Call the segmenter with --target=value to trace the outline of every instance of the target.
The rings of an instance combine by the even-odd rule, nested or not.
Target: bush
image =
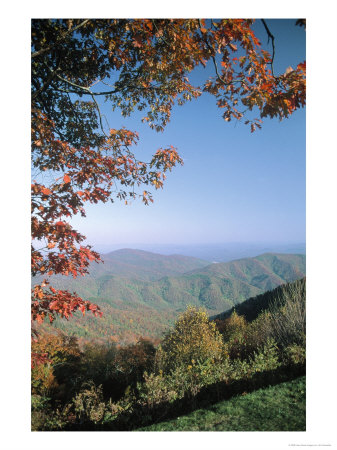
[[[291,284],[285,285],[276,301],[270,306],[270,322],[269,320],[272,335],[281,348],[285,348],[292,344],[296,344],[302,347],[305,347],[306,324],[306,282],[305,278]]]
[[[52,395],[60,396],[64,389],[63,384],[70,384],[73,378],[75,368],[78,364],[80,356],[80,351],[78,345],[77,338],[64,335],[61,331],[56,334],[46,334],[39,336],[37,340],[32,343],[32,352],[38,355],[46,355],[46,360],[42,363],[36,364],[32,369],[31,375],[32,393],[45,396]]]
[[[40,395],[32,395],[31,408],[31,431],[48,431],[61,430],[65,428],[69,421],[68,410],[69,410],[68,406],[62,409],[53,409],[51,405],[51,399]]]
[[[136,344],[132,344],[121,348],[117,351],[115,362],[116,368],[123,376],[126,384],[135,386],[138,381],[142,381],[144,372],[148,372],[153,370],[155,354],[156,350],[152,342],[146,339],[140,339]]]
[[[178,398],[178,393],[176,387],[172,381],[173,377],[167,376],[163,376],[163,373],[161,372],[157,375],[153,373],[149,374],[145,371],[144,378],[144,382],[137,385],[138,389],[138,393],[139,399],[140,404],[148,406],[152,408],[157,405],[167,402],[172,402]]]
[[[102,421],[106,409],[105,404],[103,400],[103,395],[102,386],[97,387],[93,384],[88,383],[86,387],[79,392],[75,397],[72,402],[76,416],[80,421],[87,422],[93,421],[95,424]]]
[[[223,337],[226,351],[231,359],[246,359],[254,353],[260,345],[264,344],[264,340],[261,340],[261,333],[253,326],[247,322],[244,316],[239,316],[235,310],[234,310],[230,317],[224,320],[220,320],[217,322],[217,326]]]
[[[287,363],[291,365],[304,364],[306,359],[306,351],[305,347],[295,344],[293,344],[287,347],[286,346],[284,353],[285,363]]]
[[[203,363],[210,359],[213,360],[220,360],[222,356],[224,349],[222,338],[220,334],[216,329],[215,323],[209,321],[205,310],[196,308],[191,306],[178,318],[173,330],[166,334],[157,352],[156,356],[157,370],[160,369],[167,373],[174,370],[178,367],[192,365],[194,360],[199,363]]]
[[[77,389],[86,382],[91,381],[97,386],[102,385],[104,396],[107,397],[113,392],[119,396],[123,393],[125,388],[117,386],[118,384],[117,378],[116,358],[117,350],[115,344],[110,343],[108,344],[96,344],[92,343],[86,345],[83,350],[78,372]]]
[[[282,353],[290,346],[294,345],[304,349],[305,345],[306,322],[305,301],[305,287],[306,283],[305,278],[280,287],[276,290],[277,296],[273,301],[268,303],[268,308],[260,313],[254,321],[247,323],[244,316],[239,316],[235,310],[229,318],[222,320],[216,320],[217,327],[223,336],[226,349],[231,359],[239,358],[242,360],[249,358],[270,339],[274,340]],[[285,354],[285,359],[289,358],[289,350],[288,352],[288,358]],[[301,357],[298,355],[297,359]]]
[[[239,316],[235,310],[234,310],[230,317],[220,322],[223,322],[217,326],[221,327],[220,328],[225,342],[229,341],[238,336],[242,335],[245,331],[247,324],[244,316]]]
[[[249,359],[245,360],[236,359],[231,361],[230,365],[229,376],[229,381],[245,379],[251,378],[254,374],[258,373],[271,371],[278,368],[280,366],[279,355],[278,349],[276,343],[272,339],[268,339],[265,345],[258,349]]]

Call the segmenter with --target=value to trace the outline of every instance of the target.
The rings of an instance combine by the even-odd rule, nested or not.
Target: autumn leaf
[[[135,36],[135,37],[133,41],[133,46],[137,48],[143,47],[142,46],[142,39],[140,35],[139,35]]]
[[[52,193],[50,189],[46,188],[43,188],[42,191],[43,194],[46,195],[51,195],[51,193]]]

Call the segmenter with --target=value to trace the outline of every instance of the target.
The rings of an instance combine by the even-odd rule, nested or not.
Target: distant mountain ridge
[[[200,270],[195,270],[190,273],[205,273],[216,276],[226,276],[249,284],[264,290],[268,290],[287,281],[292,281],[302,276],[305,272],[305,255],[266,253],[264,254],[250,258],[244,258],[224,263],[214,263]]]
[[[191,270],[202,268],[210,263],[207,261],[192,257],[180,255],[163,255],[146,251],[126,248],[118,250],[102,255],[103,264],[91,264],[90,269],[90,275],[94,277],[110,274],[147,281],[151,281],[159,279],[164,276],[173,276],[181,274]]]
[[[103,256],[105,264],[93,266],[90,271],[90,275],[73,279],[69,277],[52,277],[52,283],[55,288],[75,291],[84,298],[96,302],[102,308],[105,319],[95,319],[95,335],[105,336],[105,327],[114,324],[114,333],[129,332],[149,335],[157,336],[189,304],[206,308],[209,314],[213,315],[227,310],[251,297],[257,296],[282,284],[301,278],[305,276],[305,255],[265,254],[250,258],[245,258],[225,263],[217,263],[209,264],[205,261],[179,255],[165,256],[148,252],[124,249]],[[82,317],[61,325],[78,332],[89,320],[93,328],[93,320]],[[171,277],[172,271],[181,271],[185,272]],[[132,317],[132,323],[128,322],[127,317]],[[74,326],[77,322],[78,329],[74,330]],[[88,329],[89,336],[93,330]],[[122,315],[126,318],[121,321]]]

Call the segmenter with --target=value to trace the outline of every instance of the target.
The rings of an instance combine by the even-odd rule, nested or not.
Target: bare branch
[[[92,98],[94,102],[95,103],[99,118],[101,130],[103,134],[107,137],[108,137],[104,130],[104,129],[102,121],[102,117],[100,109],[98,104],[96,100],[94,95],[92,95]]]
[[[275,78],[274,72],[274,68],[273,65],[275,54],[275,47],[274,42],[275,38],[271,32],[270,31],[267,25],[265,20],[263,19],[261,19],[262,22],[267,33],[268,39],[268,44],[270,38],[272,42],[273,55],[272,53],[271,68],[272,74]]]

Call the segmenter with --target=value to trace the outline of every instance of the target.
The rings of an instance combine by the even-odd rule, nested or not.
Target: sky
[[[138,199],[130,205],[119,202],[86,206],[87,218],[74,217],[71,224],[87,237],[87,242],[101,252],[120,247],[143,247],[150,244],[182,244],[187,245],[244,242],[265,242],[286,243],[305,242],[305,110],[296,111],[290,118],[283,121],[265,119],[261,130],[251,133],[249,127],[240,122],[225,122],[221,116],[221,111],[216,105],[215,98],[206,93],[198,99],[181,106],[174,107],[171,120],[163,133],[157,133],[141,122],[142,113],[136,113],[128,118],[123,118],[119,111],[113,112],[104,106],[103,111],[111,128],[125,127],[139,132],[140,140],[134,150],[138,158],[147,161],[158,148],[174,145],[184,161],[184,165],[176,167],[168,176],[163,189],[153,192],[154,203],[147,207]],[[295,25],[295,20],[269,20],[268,25],[275,37],[276,50],[274,68],[276,73],[283,73],[289,65],[294,67],[305,59],[305,30]],[[211,66],[198,69],[188,77],[196,83],[213,74]],[[271,50],[271,43],[267,44],[267,36],[261,22],[256,21],[256,32],[266,49]]]

